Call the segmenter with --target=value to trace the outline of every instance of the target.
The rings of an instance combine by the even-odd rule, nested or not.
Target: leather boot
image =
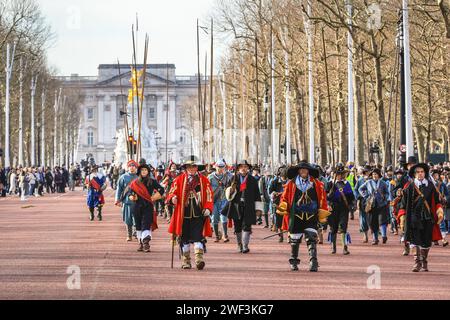
[[[300,264],[300,260],[298,258],[299,252],[299,248],[300,244],[298,240],[292,240],[291,238],[290,242],[291,248],[291,257],[289,261],[291,267],[291,271],[297,271],[299,270],[298,265]]]
[[[343,246],[343,254],[345,255],[349,255],[350,253],[348,249],[348,247],[346,241],[346,233],[342,233],[344,234],[341,234],[341,239]]]
[[[405,256],[409,256],[410,252],[410,248],[408,243],[405,243],[404,246],[404,250],[402,255]]]
[[[236,233],[237,242],[238,248],[238,252],[241,253],[243,252],[242,236],[242,232],[238,232],[240,233]]]
[[[309,271],[312,272],[317,272],[319,267],[317,257],[317,243],[316,239],[308,239],[307,243],[310,260],[310,267]]]
[[[190,252],[183,252],[182,261],[182,269],[192,269],[191,262]]]
[[[428,269],[428,262],[427,260],[430,249],[423,249],[421,248],[420,250],[422,262],[422,271],[426,272],[430,271]]]
[[[243,248],[242,253],[246,254],[250,252],[249,246],[250,238],[251,233],[249,232],[243,232]]]
[[[95,218],[94,213],[94,208],[89,208],[90,214],[90,221],[94,221],[94,216]]]
[[[145,253],[149,253],[150,251],[150,245],[151,237],[149,236],[144,239],[143,240],[143,250]]]
[[[214,226],[213,224],[214,233],[216,238],[214,242],[216,243],[220,242],[219,227],[219,226],[215,224]]]
[[[127,224],[127,242],[131,242],[132,240],[133,233],[133,229],[132,226],[128,226]]]
[[[418,272],[420,271],[422,267],[422,263],[421,256],[420,248],[416,246],[415,248],[414,246],[414,256],[415,262],[414,266],[412,270],[414,272]]]
[[[205,263],[203,259],[204,251],[205,250],[199,249],[195,249],[195,263],[198,270],[203,270],[205,266]]]
[[[284,237],[282,233],[280,232],[282,232],[280,228],[279,233],[280,233],[279,238],[279,243],[283,243],[284,241]]]
[[[138,252],[142,252],[144,251],[144,247],[143,243],[141,239],[139,239],[139,246],[137,250]]]
[[[265,213],[264,216],[265,224],[264,228],[269,228],[269,217],[268,213]]]
[[[331,239],[332,249],[331,253],[334,254],[336,254],[337,250],[337,246],[336,244],[337,238],[337,234],[333,233],[331,233]]]
[[[98,216],[97,217],[99,221],[102,221],[102,208],[100,207],[98,207]]]
[[[228,224],[226,223],[222,223],[223,231],[223,239],[224,243],[226,243],[230,242],[228,235]]]

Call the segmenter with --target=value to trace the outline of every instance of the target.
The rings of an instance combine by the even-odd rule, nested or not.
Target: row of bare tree
[[[275,80],[275,122],[282,133],[281,142],[285,141],[285,122],[286,80],[290,86],[292,147],[297,150],[297,160],[308,159],[309,145],[308,114],[308,63],[306,26],[310,21],[313,40],[312,49],[315,125],[314,131],[317,148],[317,162],[323,165],[332,162],[332,145],[335,150],[335,161],[347,162],[348,156],[348,130],[347,39],[349,31],[353,41],[353,83],[355,122],[355,161],[361,165],[373,159],[385,164],[395,164],[400,144],[400,105],[401,101],[399,13],[402,7],[402,0],[377,1],[359,0],[311,0],[311,14],[307,9],[307,0],[217,0],[213,14],[219,39],[228,46],[221,63],[221,70],[227,86],[226,115],[222,110],[222,99],[216,99],[216,113],[219,118],[226,116],[228,124],[232,122],[232,101],[238,97],[242,105],[237,122],[239,126],[245,125],[250,128],[270,128],[271,116],[265,117],[263,106],[265,101],[271,101],[271,58],[272,36],[274,40]],[[413,115],[413,125],[415,144],[420,160],[426,161],[431,153],[450,153],[450,130],[449,79],[448,68],[450,32],[449,22],[450,2],[445,0],[430,1],[424,0],[410,0],[409,5]],[[380,154],[370,153],[370,146],[379,145]],[[352,16],[348,14],[348,3],[352,4]],[[240,118],[244,115],[248,118],[246,122]]]
[[[54,43],[55,38],[40,9],[38,3],[34,0],[0,0],[0,7],[0,79],[0,93],[1,97],[0,122],[0,148],[5,149],[5,121],[6,117],[5,110],[6,91],[5,87],[6,77],[6,57],[7,43],[11,49],[15,46],[12,74],[10,85],[10,133],[10,161],[12,166],[23,165],[31,165],[31,140],[32,136],[31,101],[32,78],[36,79],[34,123],[35,135],[35,165],[62,165],[67,159],[67,154],[71,160],[76,146],[79,123],[78,101],[75,94],[64,90],[57,104],[61,83],[51,76],[57,72],[48,65],[46,50]],[[23,136],[23,163],[19,163],[19,133],[20,129],[19,110],[21,95],[23,114],[22,120]],[[44,159],[42,155],[42,132],[44,136]],[[0,165],[4,162],[1,158]],[[54,159],[58,159],[55,164]]]

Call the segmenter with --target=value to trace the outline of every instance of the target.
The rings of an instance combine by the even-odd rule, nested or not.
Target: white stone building
[[[128,91],[131,87],[131,70],[130,65],[121,65],[119,74],[119,65],[113,65],[103,64],[98,66],[98,77],[82,77],[75,75],[60,78],[66,87],[78,90],[82,101],[80,108],[82,115],[76,159],[77,163],[88,157],[93,157],[97,163],[114,160],[114,152],[117,142],[116,132],[124,127],[124,116],[119,112],[124,110],[123,104],[127,104]],[[143,125],[148,127],[155,136],[159,153],[157,157],[160,162],[166,162],[166,150],[168,160],[181,161],[192,153],[192,126],[190,112],[197,104],[197,76],[176,76],[176,69],[174,64],[153,64],[147,66],[146,84],[144,94]],[[169,106],[167,109],[167,87],[169,94]],[[168,111],[168,130],[166,131],[166,119]],[[137,70],[141,70],[143,66],[139,65]],[[168,133],[166,142],[166,132]],[[131,118],[129,120],[131,127]]]

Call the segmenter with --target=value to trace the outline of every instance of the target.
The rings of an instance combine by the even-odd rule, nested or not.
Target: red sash
[[[242,183],[241,182],[240,188],[240,192],[242,192],[246,190],[247,188],[248,173],[247,175]]]
[[[135,179],[130,185],[130,189],[142,198],[149,202],[153,203],[151,196],[148,191],[144,184],[138,179]]]
[[[101,191],[101,187],[99,183],[94,179],[91,179],[90,182],[91,186],[95,189],[100,192]]]
[[[139,196],[149,202],[153,204],[153,202],[149,193],[147,189],[143,183],[138,179],[135,179],[130,185],[130,189],[134,192]],[[152,231],[154,231],[158,229],[157,218],[157,214],[154,206],[153,205],[153,210],[152,215],[153,213],[153,218]]]

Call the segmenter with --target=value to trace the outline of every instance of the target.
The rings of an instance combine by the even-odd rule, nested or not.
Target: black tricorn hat
[[[412,178],[416,177],[415,176],[415,172],[417,168],[422,168],[424,169],[426,178],[428,179],[430,175],[430,167],[425,163],[419,163],[415,165],[409,170],[409,176]]]
[[[343,163],[338,163],[334,169],[333,172],[336,174],[345,174],[349,172],[348,170]]]
[[[192,166],[196,166],[198,167],[198,171],[204,171],[206,167],[205,165],[199,163],[199,161],[197,157],[193,155],[192,155],[188,157],[183,164],[182,163],[181,169],[185,170],[188,165]]]
[[[308,163],[306,162],[300,162],[299,164],[295,166],[291,166],[287,171],[287,176],[289,180],[293,179],[298,176],[298,171],[301,169],[307,169],[309,172],[310,176],[316,179],[318,179],[320,175],[320,171]]]

